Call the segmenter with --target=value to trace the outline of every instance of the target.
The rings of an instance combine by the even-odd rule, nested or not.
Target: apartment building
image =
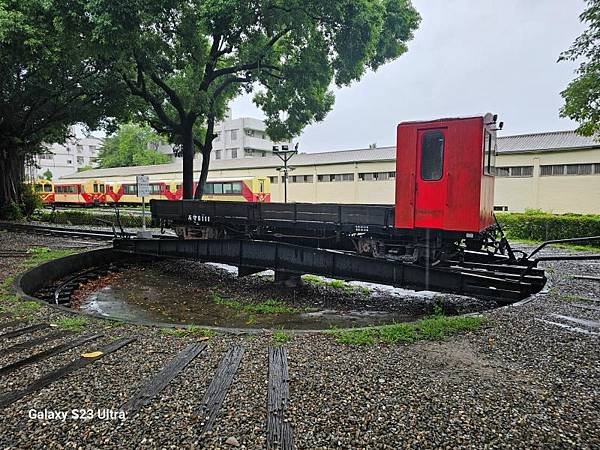
[[[29,175],[34,178],[45,177],[45,173],[51,174],[52,180],[56,181],[61,177],[75,173],[80,169],[86,167],[96,167],[98,155],[100,149],[103,143],[102,139],[92,136],[80,138],[71,138],[64,144],[50,144],[46,145],[46,152],[35,157],[34,164],[28,170]]]

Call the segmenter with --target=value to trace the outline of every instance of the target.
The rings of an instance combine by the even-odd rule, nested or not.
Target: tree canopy
[[[600,133],[600,0],[587,0],[587,6],[585,10],[580,16],[580,21],[588,23],[588,28],[575,41],[569,50],[563,53],[559,60],[582,60],[577,70],[577,76],[561,94],[566,102],[561,110],[561,115],[573,119],[579,123],[578,133],[589,136]]]
[[[184,198],[192,197],[193,155],[197,147],[203,156],[201,173],[196,196],[200,196],[207,175],[212,147],[214,121],[222,117],[228,101],[243,92],[254,93],[254,102],[265,112],[269,135],[276,140],[297,136],[306,125],[323,119],[334,103],[331,85],[344,86],[360,79],[367,70],[374,70],[404,53],[421,18],[408,0],[155,0],[151,2],[132,0],[81,0],[93,31],[91,35],[99,61],[108,62],[139,102],[136,106],[136,116],[180,145],[183,161]]]
[[[82,123],[94,128],[106,125],[108,117],[116,118],[129,97],[121,84],[117,82],[107,64],[91,57],[92,48],[82,37],[92,31],[85,19],[84,11],[73,2],[58,0],[3,0],[0,5],[0,171],[3,175],[0,179],[0,209],[22,200],[22,181],[25,163],[32,155],[43,151],[43,142],[63,142],[68,135],[70,126],[75,123]]]
[[[161,143],[161,139],[159,135],[147,126],[142,126],[135,124],[123,124],[114,135],[106,138],[102,147],[99,153],[99,167],[103,168],[146,165],[161,164],[167,163],[171,160],[168,155],[162,154],[157,151],[157,146]]]

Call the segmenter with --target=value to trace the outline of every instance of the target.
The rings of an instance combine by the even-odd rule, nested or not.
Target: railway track
[[[81,238],[103,241],[111,241],[117,237],[127,239],[135,237],[137,233],[103,230],[96,230],[76,228],[62,227],[9,222],[0,222],[0,229],[11,231],[33,233],[55,236]],[[168,238],[168,236],[160,235],[154,235],[155,238]]]

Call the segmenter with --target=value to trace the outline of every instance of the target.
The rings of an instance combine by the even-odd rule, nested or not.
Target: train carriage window
[[[240,182],[236,182],[232,183],[232,193],[235,194],[240,194],[242,191],[242,183]],[[263,192],[261,187],[261,191],[259,192]]]
[[[84,193],[86,192],[84,187],[83,185],[79,185],[78,188],[79,188],[77,191],[76,186],[70,186],[71,193]],[[78,191],[80,192],[77,192]]]
[[[214,194],[223,194],[223,184],[221,183],[214,183],[213,186],[214,190]]]
[[[93,192],[95,193],[99,192],[99,188],[97,183],[94,183],[93,186]]]
[[[155,183],[153,183],[149,185],[149,189],[150,195],[160,195],[162,191],[161,186],[162,185]]]
[[[428,131],[423,134],[421,145],[421,178],[425,181],[436,181],[442,179],[443,169],[444,145],[444,134],[440,131]]]
[[[37,185],[34,186],[35,192],[42,192],[42,185],[37,184]]]
[[[124,184],[123,187],[123,194],[126,195],[136,195],[137,193],[137,188],[136,184]]]
[[[492,135],[486,130],[484,133],[484,174],[489,175],[494,175],[495,169],[495,149],[492,144]]]
[[[233,188],[232,183],[223,183],[223,193],[226,194],[232,194],[233,192]]]
[[[100,193],[105,193],[105,186],[104,184],[100,184]]]
[[[208,194],[210,195],[214,194],[214,184],[212,183],[205,183],[204,188],[204,194]]]
[[[44,186],[44,191],[47,192],[52,192],[52,185],[48,184],[47,184],[45,185]]]

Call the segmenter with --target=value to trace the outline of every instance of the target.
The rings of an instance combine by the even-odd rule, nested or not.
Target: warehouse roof
[[[600,143],[592,137],[584,137],[577,134],[573,131],[556,131],[558,132],[537,133],[499,137],[498,142],[498,153],[544,152],[583,149],[588,148],[600,148]],[[297,154],[290,163],[291,166],[304,166],[395,160],[395,145],[376,148]],[[148,166],[124,167],[91,170],[60,177],[64,179],[99,178],[106,176],[129,176],[133,174],[157,174],[179,172],[183,169],[181,161],[174,163]],[[211,161],[210,167],[212,171],[242,168],[273,168],[282,166],[281,160],[275,156],[221,160]],[[199,171],[200,164],[196,162],[194,167]]]
[[[600,148],[600,143],[597,137],[593,137],[581,136],[572,130],[567,131],[559,131],[540,133],[525,134],[501,137],[498,140],[498,153],[528,152],[547,152],[582,149],[589,148]]]

